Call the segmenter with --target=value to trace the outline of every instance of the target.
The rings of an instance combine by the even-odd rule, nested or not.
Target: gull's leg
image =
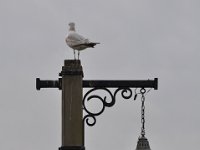
[[[76,59],[75,54],[75,50],[73,48],[74,55],[74,59]]]
[[[78,53],[78,59],[79,61],[80,52],[79,50]]]

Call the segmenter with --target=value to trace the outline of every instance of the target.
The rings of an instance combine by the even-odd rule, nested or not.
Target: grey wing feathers
[[[94,48],[95,44],[96,45],[101,43],[88,42],[90,43],[86,43],[74,45],[74,47],[77,47],[82,46]]]

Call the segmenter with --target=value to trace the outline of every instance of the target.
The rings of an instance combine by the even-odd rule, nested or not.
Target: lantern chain
[[[141,121],[142,125],[141,130],[141,136],[144,137],[145,135],[145,104],[144,106],[145,99],[145,95],[146,91],[143,87],[140,91],[141,95],[141,103],[142,101],[141,110]]]

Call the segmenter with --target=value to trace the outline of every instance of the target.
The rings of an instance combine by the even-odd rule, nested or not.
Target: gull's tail
[[[88,47],[94,48],[95,44],[96,45],[101,43],[94,42],[91,42],[86,44]]]

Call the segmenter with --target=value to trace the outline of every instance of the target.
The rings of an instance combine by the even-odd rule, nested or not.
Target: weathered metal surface
[[[158,78],[153,79],[155,80],[83,80],[83,87],[86,88],[90,88],[94,87],[99,88],[122,88],[126,87],[135,88],[154,88],[156,91],[158,88]]]

